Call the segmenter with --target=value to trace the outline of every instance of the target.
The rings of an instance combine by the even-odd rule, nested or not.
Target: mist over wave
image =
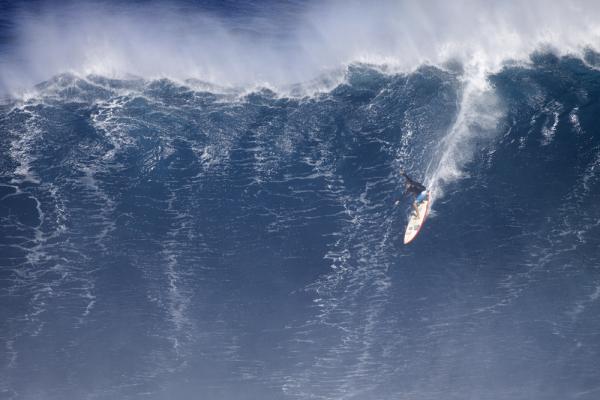
[[[403,71],[413,70],[424,63],[442,64],[449,61],[458,61],[468,69],[496,70],[507,60],[525,61],[530,54],[541,46],[549,46],[560,54],[581,52],[586,46],[598,47],[600,35],[600,5],[594,1],[528,1],[486,2],[461,0],[457,1],[394,2],[386,1],[372,4],[342,1],[270,4],[251,3],[245,11],[231,16],[191,7],[184,3],[146,3],[126,5],[107,3],[43,3],[30,9],[23,7],[13,12],[13,33],[16,39],[10,45],[2,65],[1,80],[5,91],[13,92],[26,89],[59,73],[69,72],[84,76],[91,74],[121,78],[133,75],[151,79],[165,77],[182,81],[191,78],[224,86],[262,86],[283,89],[288,85],[319,79],[323,73],[336,70],[354,62],[363,62]]]

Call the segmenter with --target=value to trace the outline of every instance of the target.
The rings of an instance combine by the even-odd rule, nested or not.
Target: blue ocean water
[[[590,50],[581,58],[544,51],[531,54],[527,65],[509,64],[486,77],[487,95],[470,92],[460,65],[422,65],[411,72],[388,72],[369,64],[353,63],[345,68],[341,82],[311,95],[292,90],[282,93],[266,88],[227,90],[194,80],[123,78],[61,73],[37,85],[33,95],[3,100],[0,109],[0,398],[13,399],[594,399],[600,396],[600,81],[596,53]],[[403,192],[402,168],[438,191],[430,218],[411,246],[402,243],[410,199],[404,198],[400,207],[393,205]]]

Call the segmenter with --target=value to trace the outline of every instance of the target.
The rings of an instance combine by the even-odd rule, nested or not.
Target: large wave
[[[369,7],[356,3],[248,5],[225,17],[219,8],[142,6],[78,5],[14,13],[16,41],[7,47],[1,73],[10,96],[0,106],[0,395],[13,399],[113,398],[416,399],[596,399],[598,392],[600,277],[600,174],[600,79],[593,2],[506,4],[465,3],[382,3]],[[426,182],[436,197],[433,214],[412,246],[401,244],[409,198],[398,209],[392,205],[402,194],[401,168]]]

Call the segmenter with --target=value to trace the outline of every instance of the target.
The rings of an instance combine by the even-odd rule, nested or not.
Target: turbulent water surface
[[[198,81],[59,73],[21,97],[7,97],[0,107],[0,398],[15,399],[595,399],[600,397],[600,80],[597,53],[589,50],[581,57],[534,51],[526,62],[510,64],[475,78],[457,62],[438,66],[424,63],[409,72],[394,72],[369,64],[351,63],[338,74],[336,84],[324,75],[317,79],[329,88],[305,93],[306,85],[290,86],[285,92],[268,89],[236,90]],[[394,207],[403,190],[402,169],[425,181],[434,191],[434,210],[417,239],[409,247],[402,244],[409,199]]]

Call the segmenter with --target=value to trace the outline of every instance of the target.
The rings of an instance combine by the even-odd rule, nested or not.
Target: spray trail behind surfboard
[[[467,68],[465,73],[461,79],[461,91],[458,109],[454,122],[447,133],[436,145],[431,148],[430,159],[426,169],[426,186],[430,189],[431,205],[444,194],[444,187],[462,176],[464,167],[473,157],[478,145],[490,142],[498,133],[498,124],[503,114],[503,110],[493,89],[487,80],[489,73],[482,65],[475,65]]]

